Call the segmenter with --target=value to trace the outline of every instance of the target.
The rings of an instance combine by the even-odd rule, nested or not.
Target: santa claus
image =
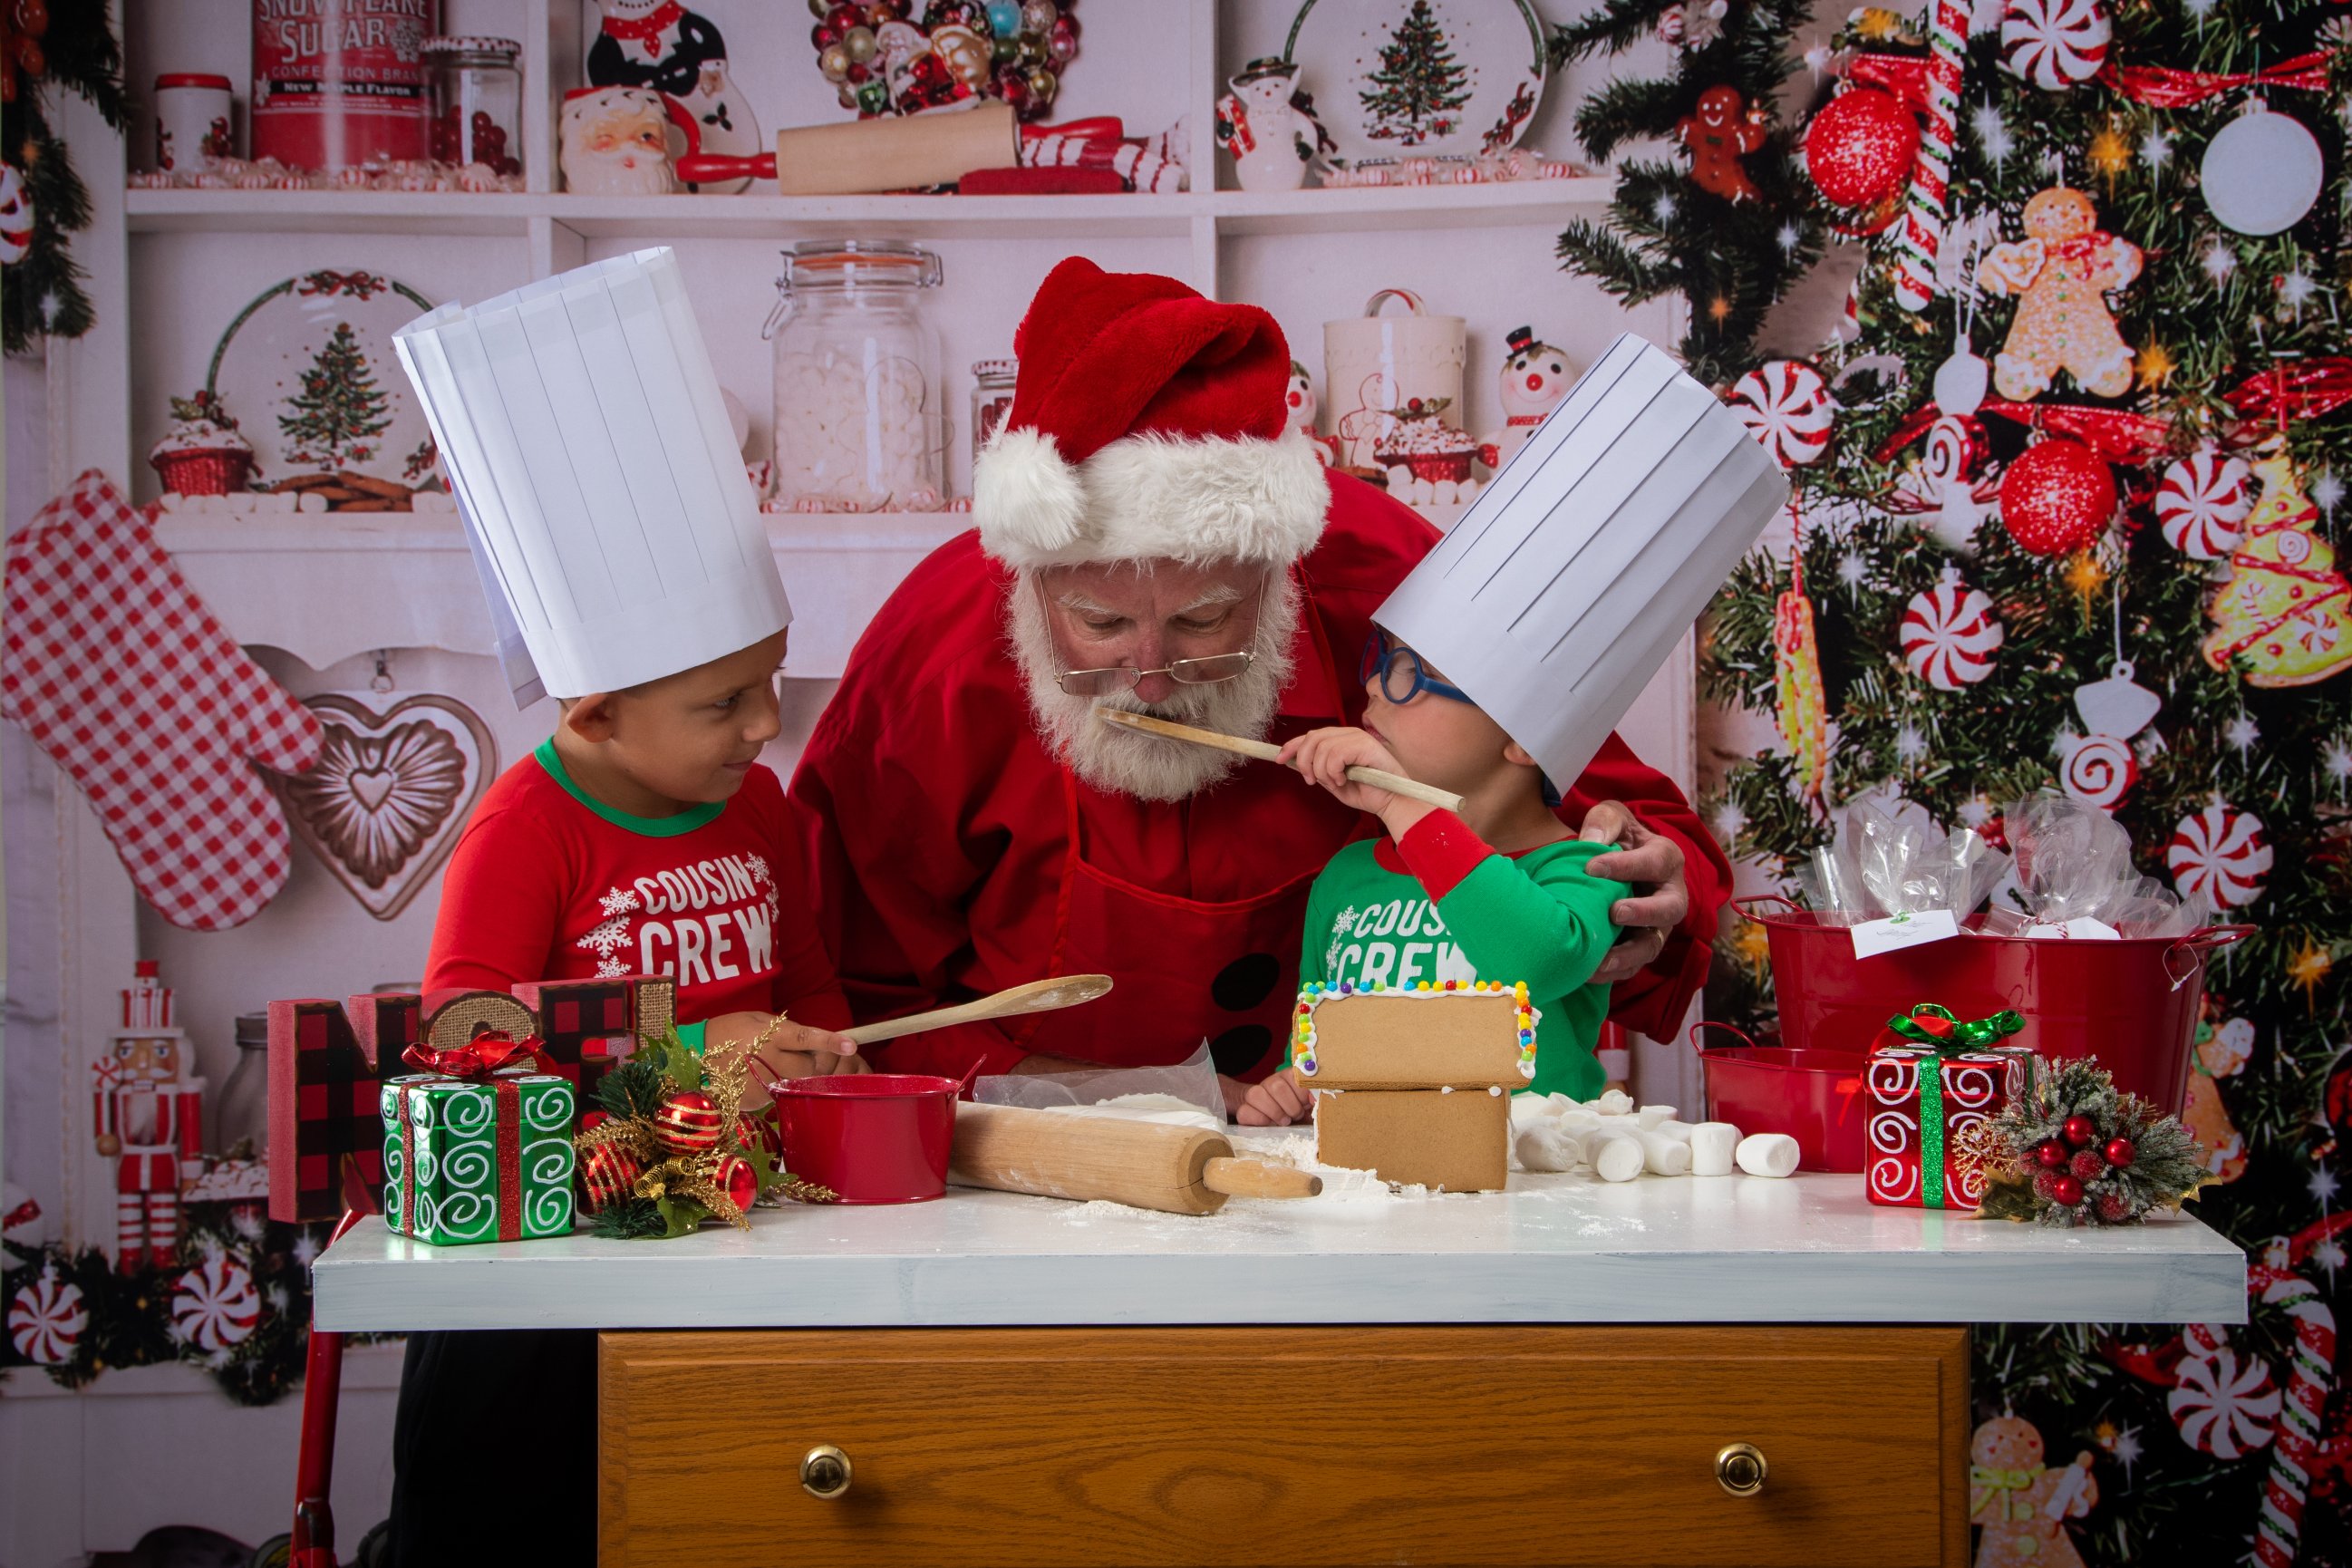
[[[1374,826],[1291,771],[1097,722],[1097,709],[1120,707],[1275,742],[1314,727],[1360,721],[1366,693],[1353,677],[1373,611],[1439,537],[1416,513],[1319,462],[1286,407],[1290,353],[1264,310],[1209,300],[1165,277],[1111,274],[1072,258],[1047,277],[1021,327],[1014,405],[974,468],[975,530],[943,545],[912,573],[869,626],[805,751],[791,792],[808,819],[824,921],[854,1007],[864,1020],[929,1007],[1055,973],[1103,972],[1116,978],[1109,996],[1081,1008],[908,1037],[879,1052],[892,1069],[951,1073],[1178,1063],[1207,1042],[1232,1104],[1280,1059],[1296,984],[1307,889],[1335,850]],[[1615,984],[1615,1018],[1648,1034],[1671,1033],[1701,977],[1729,868],[1676,789],[1613,738],[1560,806],[1588,838],[1621,845],[1591,869],[1632,884],[1612,913],[1626,933],[1599,978]]]
[[[579,194],[605,195],[665,195],[677,191],[667,139],[672,112],[663,95],[648,89],[592,86],[566,93],[561,110],[560,165],[567,189]]]

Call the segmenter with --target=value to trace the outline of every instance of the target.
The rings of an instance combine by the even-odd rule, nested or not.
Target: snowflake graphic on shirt
[[[629,920],[625,914],[599,922],[574,944],[583,950],[595,952],[602,961],[611,962],[617,952],[629,945]]]
[[[601,910],[608,917],[618,916],[642,909],[642,901],[635,892],[615,886],[609,889],[600,900]]]

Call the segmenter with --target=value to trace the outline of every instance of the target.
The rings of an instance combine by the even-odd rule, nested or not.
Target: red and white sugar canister
[[[305,169],[343,169],[374,161],[423,160],[427,153],[427,68],[420,46],[438,30],[438,0],[254,0],[253,78],[249,116],[250,154]]]
[[[226,76],[189,73],[167,73],[155,78],[153,98],[155,122],[154,168],[160,172],[199,168],[207,160],[235,155],[232,83]]]

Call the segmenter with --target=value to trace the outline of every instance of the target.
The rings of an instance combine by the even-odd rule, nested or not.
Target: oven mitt
[[[141,516],[99,470],[85,473],[6,543],[4,655],[0,655],[0,714],[19,723],[86,794],[142,897],[174,926],[198,931],[226,930],[250,919],[280,889],[289,872],[289,832],[278,801],[252,764],[304,773],[318,761],[322,735],[317,718],[257,666],[194,594]]]

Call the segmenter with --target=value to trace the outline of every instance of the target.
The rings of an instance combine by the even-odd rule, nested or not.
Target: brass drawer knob
[[[1750,1497],[1762,1489],[1768,1476],[1768,1466],[1764,1454],[1751,1444],[1740,1442],[1726,1446],[1716,1455],[1715,1474],[1719,1483],[1727,1492],[1735,1497]]]
[[[820,1444],[804,1455],[800,1468],[801,1484],[809,1494],[821,1500],[831,1500],[845,1495],[853,1483],[853,1469],[849,1457],[838,1447],[829,1444]]]

